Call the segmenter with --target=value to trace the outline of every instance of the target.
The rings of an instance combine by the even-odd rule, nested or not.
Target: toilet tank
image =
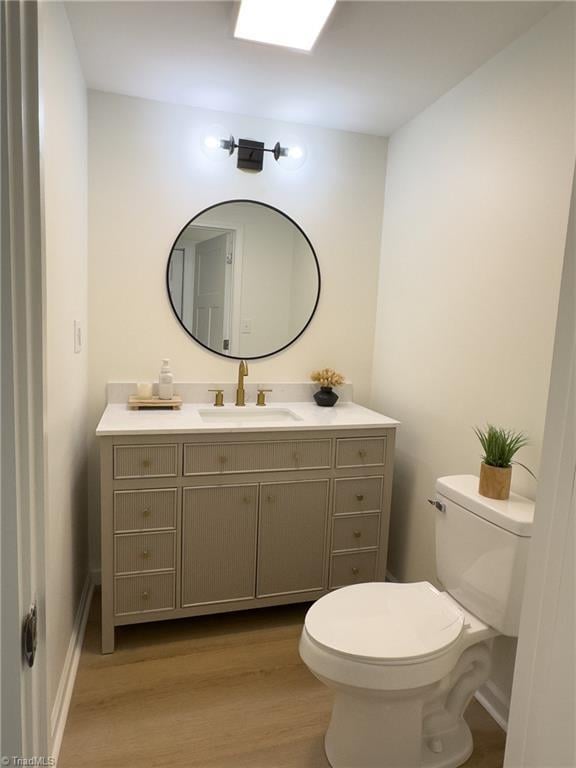
[[[478,494],[478,477],[470,475],[459,475],[439,478],[436,484],[436,559],[438,576],[445,589],[464,607],[504,635],[517,636],[518,632],[528,552],[533,522],[534,502],[513,493],[506,502],[489,499]]]

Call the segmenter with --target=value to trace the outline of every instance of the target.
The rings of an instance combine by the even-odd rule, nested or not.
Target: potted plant
[[[311,380],[320,384],[320,390],[315,393],[313,397],[318,405],[324,407],[330,407],[334,406],[338,399],[338,395],[333,391],[333,387],[342,385],[344,381],[344,377],[340,374],[329,368],[314,371],[311,375]]]
[[[489,424],[485,429],[473,428],[481,444],[484,453],[480,470],[479,493],[485,497],[500,500],[509,499],[512,469],[512,464],[518,464],[523,467],[534,477],[533,473],[524,465],[512,459],[520,449],[528,444],[528,438],[524,433],[495,426]]]

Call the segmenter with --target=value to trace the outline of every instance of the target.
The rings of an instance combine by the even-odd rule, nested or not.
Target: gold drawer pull
[[[355,576],[359,575],[360,571],[358,567],[352,567],[352,569],[351,570],[353,575]]]
[[[146,459],[142,460],[142,466],[145,468],[150,468],[151,464],[151,460],[149,459]]]
[[[364,494],[356,494],[356,499],[360,502],[364,500]]]
[[[142,552],[142,556],[145,560],[146,559],[150,557],[150,550],[148,549],[144,549]]]
[[[143,600],[147,600],[150,598],[150,594],[149,591],[143,591],[141,597]]]
[[[250,497],[246,496],[244,496],[243,499],[243,503],[248,504],[251,502],[251,501]]]
[[[151,514],[151,510],[147,508],[143,510],[143,517],[148,518],[149,518]]]
[[[353,532],[353,536],[356,538],[360,538],[362,534],[360,530],[354,530]]]
[[[359,457],[361,458],[365,458],[367,453],[365,449],[359,449],[358,452]]]
[[[299,462],[300,458],[298,451],[293,453],[293,458],[295,462]]]
[[[224,455],[220,455],[218,458],[219,463],[224,464],[226,464],[228,460],[228,458]]]

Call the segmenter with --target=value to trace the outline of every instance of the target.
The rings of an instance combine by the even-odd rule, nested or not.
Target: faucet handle
[[[266,393],[274,391],[271,389],[263,389],[259,388],[258,390],[256,406],[264,406],[266,405],[266,401],[265,397]]]
[[[214,406],[216,407],[220,407],[224,405],[224,399],[223,390],[221,389],[211,389],[207,390],[210,392],[214,392],[216,393],[215,397]]]

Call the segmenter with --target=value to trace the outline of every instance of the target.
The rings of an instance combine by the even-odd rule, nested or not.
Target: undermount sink
[[[254,424],[271,422],[278,423],[287,423],[301,421],[302,418],[290,410],[283,408],[260,407],[216,408],[214,407],[210,409],[199,409],[198,412],[203,421],[209,423],[221,423],[225,422],[230,423],[241,424],[254,423]]]

